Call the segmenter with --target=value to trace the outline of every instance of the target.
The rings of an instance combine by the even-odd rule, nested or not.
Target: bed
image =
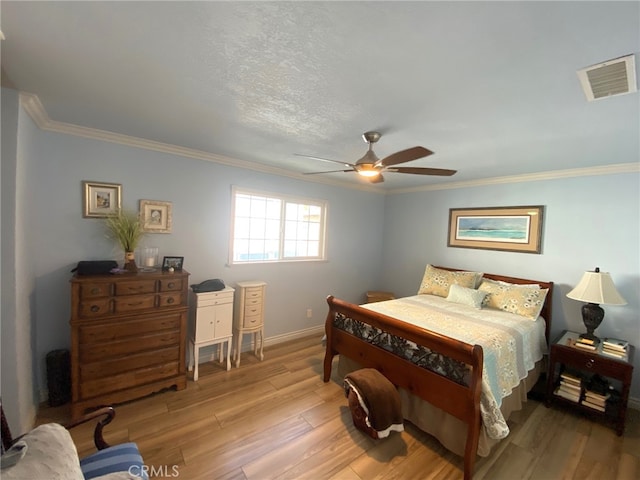
[[[464,479],[472,478],[476,455],[487,456],[493,445],[510,433],[506,421],[511,412],[520,408],[528,390],[534,385],[540,373],[550,334],[553,282],[541,281],[427,265],[418,295],[358,306],[331,296],[327,298],[329,309],[326,321],[326,351],[324,361],[324,382],[330,381],[334,356],[340,355],[338,367],[341,375],[362,367],[376,368],[397,386],[401,394],[404,417],[426,432],[436,437],[445,447],[464,457]]]

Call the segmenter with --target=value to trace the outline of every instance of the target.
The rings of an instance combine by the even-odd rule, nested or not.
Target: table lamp
[[[611,305],[624,305],[627,303],[621,295],[617,291],[609,273],[600,271],[596,266],[595,271],[589,271],[585,272],[577,286],[566,295],[569,298],[585,302],[588,302],[581,308],[584,325],[588,328],[586,333],[581,335],[582,338],[586,338],[592,340],[595,344],[599,343],[599,338],[594,334],[594,330],[601,324],[604,316],[604,310],[598,304]]]

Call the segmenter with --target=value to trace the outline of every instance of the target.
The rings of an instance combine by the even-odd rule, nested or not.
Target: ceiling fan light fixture
[[[358,174],[365,177],[374,177],[380,174],[381,173],[377,170],[373,169],[360,169],[362,170],[358,170]]]

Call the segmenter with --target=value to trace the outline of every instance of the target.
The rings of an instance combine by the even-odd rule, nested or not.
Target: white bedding
[[[362,305],[363,308],[378,312],[473,345],[477,344],[483,347],[484,358],[481,403],[481,413],[484,426],[490,438],[499,439],[506,437],[510,431],[500,409],[502,399],[508,396],[546,352],[545,321],[541,316],[536,321],[500,310],[488,309],[478,309],[464,305],[450,302],[444,298],[431,295],[417,295],[393,300]]]

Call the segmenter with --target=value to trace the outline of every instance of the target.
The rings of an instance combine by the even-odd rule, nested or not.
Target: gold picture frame
[[[541,254],[544,206],[514,206],[512,207],[498,207],[450,209],[449,219],[448,246],[453,247],[509,251],[525,253]]]
[[[122,189],[121,184],[106,183],[102,183],[90,181],[83,181],[83,217],[88,218],[103,218],[116,213],[121,209]]]
[[[142,222],[143,230],[148,233],[171,233],[172,229],[172,203],[170,202],[150,200],[140,200],[140,217]]]

